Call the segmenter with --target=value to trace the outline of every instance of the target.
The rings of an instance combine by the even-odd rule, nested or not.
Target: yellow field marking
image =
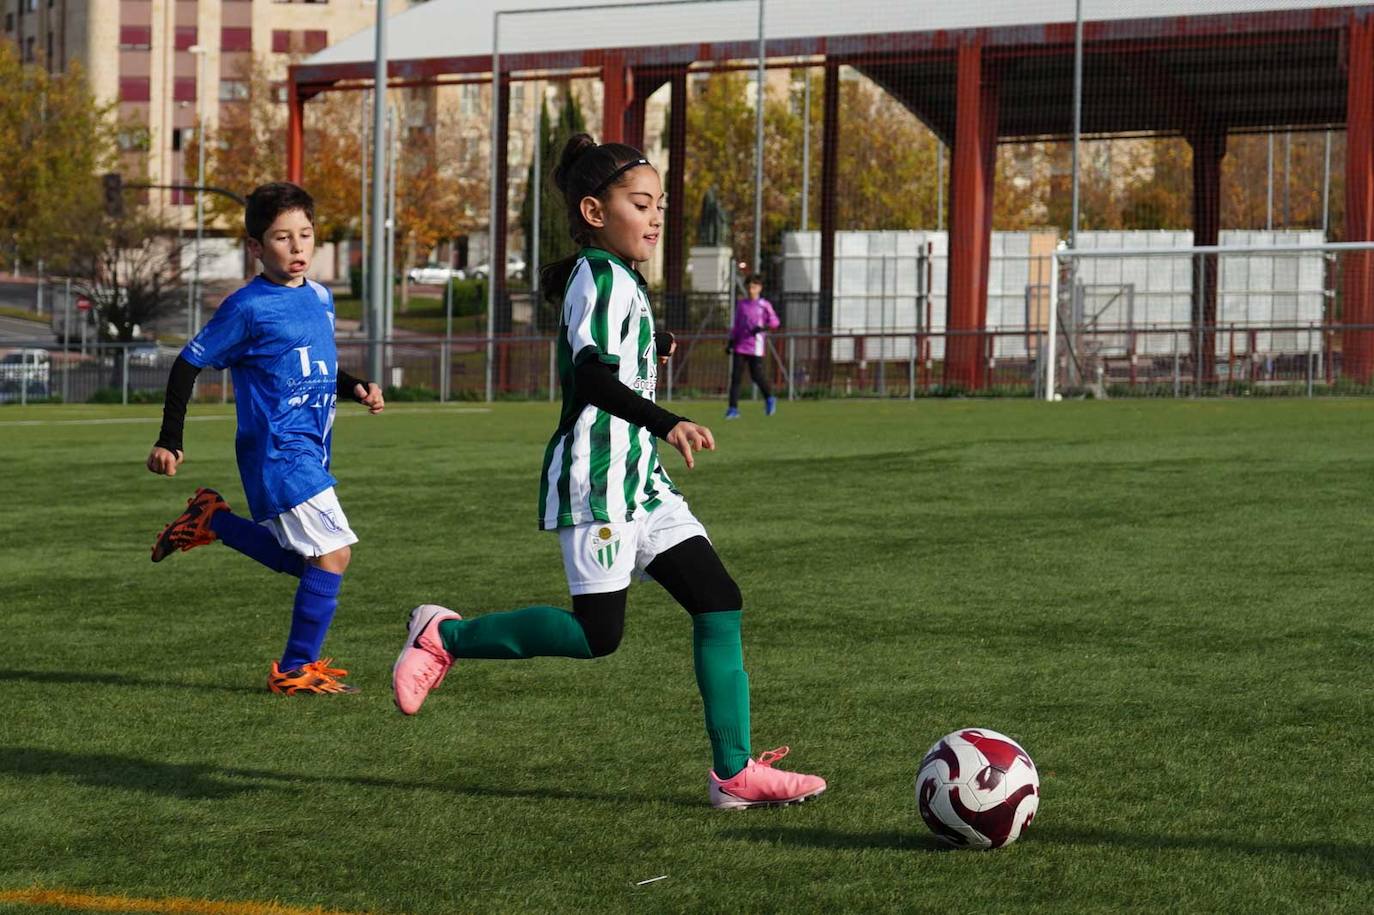
[[[308,909],[272,903],[248,902],[231,902],[174,897],[160,899],[131,897],[119,895],[95,895],[38,887],[28,889],[0,891],[0,903],[52,906],[78,911],[155,913],[169,913],[173,915],[349,915],[349,913],[316,907]]]

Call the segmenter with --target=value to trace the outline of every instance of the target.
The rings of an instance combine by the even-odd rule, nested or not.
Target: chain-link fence
[[[824,0],[696,0],[505,10],[494,13],[491,71],[500,74],[497,93],[466,87],[470,115],[492,143],[486,177],[503,217],[474,234],[474,249],[515,251],[524,269],[491,287],[492,334],[547,333],[556,326],[556,305],[518,306],[523,294],[539,298],[535,266],[568,252],[562,202],[548,180],[562,140],[575,129],[639,145],[660,169],[670,198],[664,246],[644,265],[662,324],[694,342],[727,327],[743,273],[759,272],[785,327],[774,343],[777,380],[808,394],[1003,391],[1033,388],[1044,361],[1053,287],[1058,287],[1057,381],[1071,394],[1364,390],[1363,362],[1342,359],[1368,297],[1350,297],[1347,268],[1320,245],[1365,233],[1370,216],[1348,213],[1348,47],[1366,28],[1357,12],[1322,7],[1218,12],[1206,3],[1175,0],[1152,13],[1120,0],[937,9],[854,3],[840,19]],[[1307,254],[1198,259],[1184,249],[1215,246],[1301,246]],[[711,382],[703,355],[671,376],[684,389],[719,392],[726,372],[723,353]],[[1067,250],[1122,249],[1115,259],[1052,258]],[[489,357],[492,397],[506,392],[494,348]],[[1176,257],[1135,258],[1134,249],[1178,248]],[[606,17],[614,17],[616,40],[606,40]],[[1074,268],[1051,283],[1055,263]]]
[[[410,57],[382,98],[393,109],[385,163],[366,162],[369,139],[361,129],[346,186],[365,186],[370,170],[387,176],[390,234],[383,240],[394,276],[423,265],[463,272],[472,303],[445,340],[407,318],[408,282],[384,303],[353,303],[372,342],[359,359],[350,338],[340,348],[358,368],[375,366],[399,396],[549,396],[547,340],[558,329],[558,303],[545,301],[538,268],[572,251],[561,198],[549,180],[566,137],[578,131],[639,146],[659,170],[668,199],[661,244],[642,269],[661,325],[678,333],[682,348],[665,380],[675,395],[723,393],[730,371],[722,343],[746,274],[758,272],[783,322],[767,356],[775,384],[797,396],[981,393],[1152,394],[1366,392],[1374,375],[1366,326],[1374,322],[1373,254],[1338,244],[1374,239],[1374,23],[1365,7],[1163,0],[1147,9],[1125,0],[1068,0],[1031,4],[890,4],[852,0],[838,17],[834,0],[692,0],[615,4],[573,0],[560,6],[477,4],[478,25],[451,35],[407,33],[403,23],[423,9],[394,18]],[[300,68],[303,156],[317,155],[329,95],[366,86],[360,58]],[[84,400],[112,387],[142,397],[140,364],[124,385],[120,349],[104,349],[97,367],[53,355],[51,365],[69,373],[64,399]],[[361,281],[370,261],[362,245],[346,246]],[[353,107],[328,128],[351,130]]]
[[[0,345],[0,404],[61,403],[162,403],[169,372],[179,352],[178,348],[141,342],[129,343],[92,342],[79,350],[74,340],[71,349],[55,346],[47,339],[9,340]],[[197,399],[226,402],[232,399],[232,384],[229,371],[205,370],[197,386]]]

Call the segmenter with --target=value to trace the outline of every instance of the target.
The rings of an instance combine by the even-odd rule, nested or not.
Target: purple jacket
[[[770,302],[763,298],[738,300],[735,307],[734,320],[730,335],[730,345],[735,354],[749,356],[762,356],[766,353],[765,330],[777,329],[781,324]]]

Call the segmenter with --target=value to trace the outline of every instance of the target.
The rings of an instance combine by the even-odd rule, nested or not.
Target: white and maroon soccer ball
[[[956,848],[997,849],[1015,841],[1037,812],[1039,800],[1039,776],[1033,760],[1019,744],[1002,734],[983,728],[969,728],[951,732],[935,744],[922,760],[914,787],[921,817],[936,835]]]

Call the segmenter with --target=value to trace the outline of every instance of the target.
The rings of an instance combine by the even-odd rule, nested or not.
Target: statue
[[[714,185],[704,194],[696,232],[696,244],[700,246],[714,247],[727,246],[730,233],[730,217],[719,203]]]

